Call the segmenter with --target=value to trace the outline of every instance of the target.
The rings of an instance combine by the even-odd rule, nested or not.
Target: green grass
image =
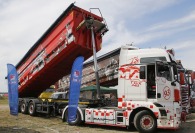
[[[5,104],[3,105],[8,104],[8,98],[2,97],[0,98],[0,102],[1,106],[3,104]]]

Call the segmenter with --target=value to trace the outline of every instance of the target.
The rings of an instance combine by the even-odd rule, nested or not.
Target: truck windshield
[[[140,61],[140,63],[154,63],[159,60],[162,61],[166,61],[166,58],[164,57],[144,57],[146,58],[141,58]]]

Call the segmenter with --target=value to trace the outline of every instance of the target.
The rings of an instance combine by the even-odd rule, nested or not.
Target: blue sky
[[[55,1],[51,0],[0,0],[0,82],[0,92],[7,91],[7,81],[3,78],[7,75],[6,64],[9,63],[16,65],[19,61],[29,49],[41,36],[55,20],[71,3],[76,1],[76,5],[87,10],[90,8],[95,7],[99,8],[107,22],[110,31],[103,37],[103,49],[97,54],[100,55],[126,44],[132,44],[141,48],[151,48],[155,47],[160,48],[174,48],[176,53],[176,58],[182,60],[184,67],[195,70],[195,63],[193,59],[195,59],[195,0],[120,0],[122,1],[114,0],[59,0]]]

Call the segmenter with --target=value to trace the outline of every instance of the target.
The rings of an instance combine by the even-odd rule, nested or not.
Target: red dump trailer
[[[69,74],[72,66],[72,64],[75,58],[80,55],[84,56],[85,60],[92,56],[93,53],[91,31],[92,31],[90,27],[93,27],[94,36],[95,36],[96,51],[99,51],[101,49],[102,37],[107,30],[107,27],[103,18],[92,13],[82,9],[78,7],[73,4],[71,4],[57,19],[41,37],[30,49],[26,54],[16,66],[19,77],[19,97],[36,97],[43,91],[58,80],[63,76]]]

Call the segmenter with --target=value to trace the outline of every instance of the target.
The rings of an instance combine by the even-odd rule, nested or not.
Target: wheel
[[[137,130],[142,133],[151,133],[155,132],[157,127],[157,123],[156,119],[153,114],[152,114],[148,111],[146,110],[145,110],[138,112],[135,116],[134,120],[134,124]]]
[[[64,116],[63,121],[64,122],[68,122],[68,123],[70,125],[78,125],[82,122],[81,119],[81,115],[79,111],[77,110],[76,118],[75,121],[73,121],[69,122],[68,121],[68,109],[67,109]]]
[[[35,116],[36,114],[36,107],[34,102],[32,101],[29,103],[28,112],[31,116]]]
[[[20,109],[21,113],[26,114],[27,114],[28,110],[27,112],[27,104],[24,100],[21,102]]]

